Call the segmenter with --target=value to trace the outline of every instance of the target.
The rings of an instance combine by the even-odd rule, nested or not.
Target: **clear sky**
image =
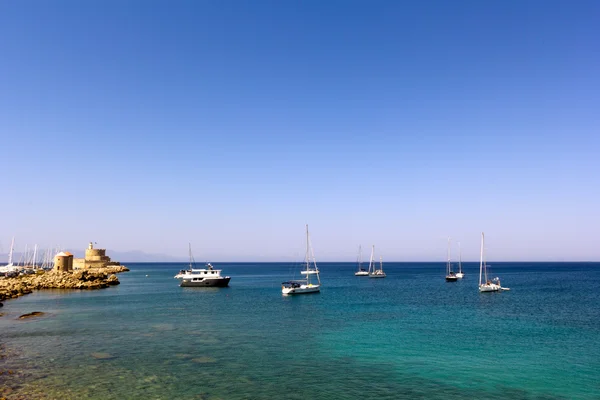
[[[91,240],[113,251],[135,250],[184,257],[191,241],[197,260],[226,261],[301,260],[305,226],[308,222],[317,261],[355,260],[359,244],[376,246],[377,254],[390,261],[445,260],[447,236],[462,243],[464,259],[477,260],[481,230],[485,231],[488,260],[600,260],[600,1],[537,0],[499,1],[294,1],[290,0],[256,1],[0,1],[0,146],[2,158],[0,209],[0,252],[6,252],[13,234],[20,249],[26,244],[81,249]]]

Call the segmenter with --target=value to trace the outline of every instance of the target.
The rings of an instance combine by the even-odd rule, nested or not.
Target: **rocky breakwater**
[[[123,266],[112,266],[110,267],[80,270],[76,270],[72,272],[48,271],[49,272],[39,271],[35,274],[9,278],[0,279],[0,301],[18,297],[30,293],[34,290],[49,289],[99,289],[120,283],[115,273],[129,271],[129,269]]]

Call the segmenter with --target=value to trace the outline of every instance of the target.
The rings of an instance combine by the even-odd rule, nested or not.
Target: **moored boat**
[[[502,288],[500,280],[498,277],[492,279],[488,278],[487,266],[484,254],[484,233],[482,232],[481,240],[480,263],[479,289],[480,292],[496,292],[506,290],[511,290],[508,288]]]
[[[462,269],[462,256],[460,242],[458,242],[459,250],[459,269],[455,276],[459,279],[460,279],[464,278],[464,274],[465,275]]]
[[[210,262],[206,264],[205,268],[194,268],[195,263],[192,254],[190,244],[189,249],[190,263],[188,269],[179,271],[174,278],[181,279],[180,287],[227,287],[231,278],[228,276],[222,276],[221,273],[222,270],[214,268]]]
[[[382,261],[382,257],[380,257],[380,266],[378,270],[374,261],[374,245],[373,245],[370,259],[369,270],[369,278],[385,278],[386,276],[385,272],[383,270]]]
[[[306,279],[287,281],[282,283],[282,294],[286,295],[314,293],[320,292],[320,285],[321,285],[319,272],[313,252],[310,243],[310,238],[308,229],[308,225],[306,225],[306,246],[305,265],[305,269],[301,271],[301,274],[306,276]],[[313,283],[311,276],[316,276],[317,283]]]
[[[450,238],[448,238],[447,258],[446,269],[446,275],[445,280],[448,282],[454,282],[458,280],[456,273],[452,270],[452,266],[450,258]]]
[[[358,266],[358,270],[356,271],[354,275],[357,276],[367,276],[369,275],[369,271],[363,268],[362,265],[362,253],[361,246],[359,246],[359,253],[357,261]]]

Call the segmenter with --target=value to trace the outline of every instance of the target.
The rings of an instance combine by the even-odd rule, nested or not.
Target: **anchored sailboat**
[[[356,273],[355,271],[355,276],[368,276],[369,274],[368,270],[366,270],[363,268],[362,267],[362,253],[361,246],[359,246],[359,253],[357,261],[358,267],[358,269]]]
[[[301,270],[301,274],[306,276],[306,279],[283,282],[282,285],[282,293],[287,295],[290,294],[303,294],[320,292],[320,277],[314,254],[311,247],[308,226],[306,224],[306,245],[305,266],[305,270]],[[317,283],[313,283],[311,277],[312,275],[316,275]]]
[[[462,279],[463,278],[465,274],[464,273],[462,270],[462,260],[461,247],[460,242],[458,242],[459,250],[459,270],[456,274],[456,277],[460,279]]]
[[[505,288],[501,287],[500,279],[497,277],[492,279],[488,279],[487,266],[484,254],[484,233],[482,232],[481,240],[480,261],[479,289],[480,292],[495,292],[503,290],[510,290],[509,288]]]
[[[377,270],[376,265],[374,261],[374,245],[373,245],[370,259],[369,270],[369,277],[372,278],[385,278],[386,276],[385,272],[383,271],[382,264],[382,259],[380,256],[380,266]]]
[[[450,238],[448,238],[447,258],[446,269],[446,275],[445,279],[449,282],[453,282],[457,281],[458,278],[455,273],[452,269],[452,265],[450,259]]]

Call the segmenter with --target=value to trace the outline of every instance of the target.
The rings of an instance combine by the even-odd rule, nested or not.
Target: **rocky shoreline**
[[[87,269],[66,272],[56,271],[47,271],[39,270],[36,274],[0,279],[0,302],[8,299],[12,299],[30,293],[34,290],[49,289],[98,289],[105,288],[112,285],[117,285],[120,283],[115,273],[130,271],[127,267],[121,266],[110,266],[110,267]]]

